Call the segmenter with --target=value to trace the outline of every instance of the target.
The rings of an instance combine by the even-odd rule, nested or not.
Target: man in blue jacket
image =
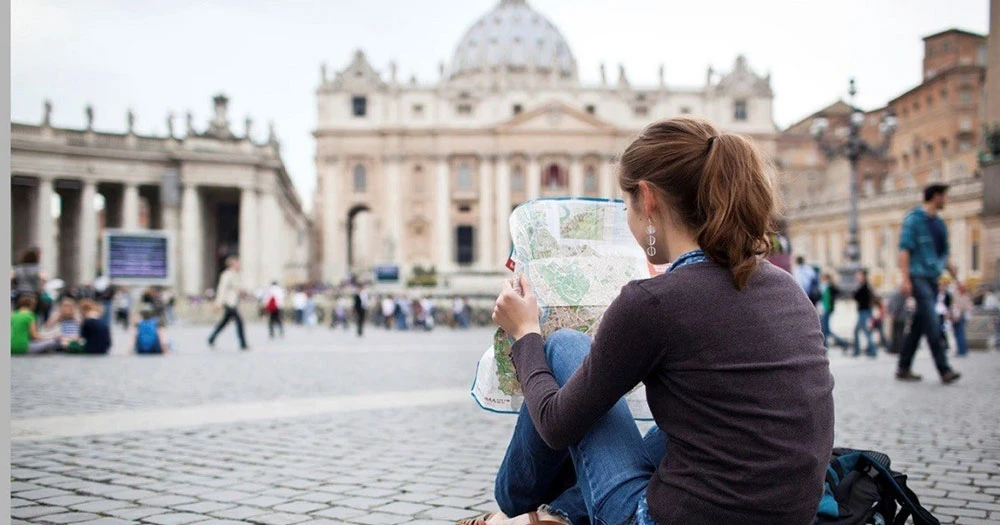
[[[907,381],[918,381],[923,378],[911,371],[913,358],[922,336],[926,337],[943,384],[951,384],[961,376],[950,368],[941,336],[941,327],[935,312],[935,305],[940,277],[946,268],[957,281],[957,272],[949,260],[948,228],[938,214],[946,205],[948,185],[932,184],[924,189],[924,203],[910,211],[904,219],[901,230],[899,264],[903,278],[902,291],[904,295],[912,294],[916,302],[916,308],[910,330],[902,346],[896,374],[897,379]]]

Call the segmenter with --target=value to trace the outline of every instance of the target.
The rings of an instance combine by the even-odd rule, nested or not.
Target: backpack
[[[914,525],[940,525],[939,521],[920,505],[918,498],[906,485],[907,475],[890,470],[890,459],[886,454],[872,451],[863,451],[844,448],[835,448],[827,471],[823,495],[820,501],[814,525],[860,525],[865,524],[888,525],[902,525],[911,517]]]
[[[275,295],[271,295],[265,305],[265,310],[269,313],[273,313],[278,311],[278,307]]]
[[[807,293],[810,300],[814,305],[819,303],[822,299],[822,290],[821,290],[818,276],[814,275],[810,282],[809,287]]]

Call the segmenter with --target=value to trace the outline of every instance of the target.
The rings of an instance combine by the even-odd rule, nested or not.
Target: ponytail
[[[738,135],[722,134],[715,138],[708,150],[698,190],[697,207],[699,216],[705,217],[705,221],[696,231],[699,245],[711,259],[730,268],[738,289],[744,288],[750,277],[757,269],[760,257],[767,254],[771,247],[770,234],[775,205],[772,185],[759,152],[748,140]]]
[[[776,204],[771,180],[762,156],[749,140],[737,135],[721,133],[706,121],[687,118],[678,118],[651,124],[628,147],[622,156],[619,183],[623,191],[635,195],[640,181],[648,181],[665,196],[673,213],[695,236],[700,247],[710,259],[729,268],[738,289],[743,289],[758,266],[760,257],[769,253],[771,243],[769,235]]]

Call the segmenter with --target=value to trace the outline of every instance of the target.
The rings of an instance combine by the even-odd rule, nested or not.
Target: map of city
[[[637,244],[627,226],[624,203],[619,200],[589,199],[536,199],[518,206],[510,216],[510,229],[513,242],[514,282],[524,273],[537,297],[541,312],[541,327],[543,337],[563,328],[578,330],[593,337],[607,308],[628,281],[650,277],[651,271],[643,251]],[[517,412],[522,402],[520,389],[511,355],[511,339],[499,328],[489,348],[480,360],[471,394],[483,408],[495,412]],[[648,412],[642,385],[626,397],[637,418],[643,418]]]

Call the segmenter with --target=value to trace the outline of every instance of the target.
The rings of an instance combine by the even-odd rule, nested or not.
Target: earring
[[[646,229],[648,236],[648,246],[646,250],[647,254],[651,257],[656,255],[656,251],[655,245],[656,239],[654,235],[656,232],[655,228],[652,224],[651,219],[649,219],[649,224]]]

